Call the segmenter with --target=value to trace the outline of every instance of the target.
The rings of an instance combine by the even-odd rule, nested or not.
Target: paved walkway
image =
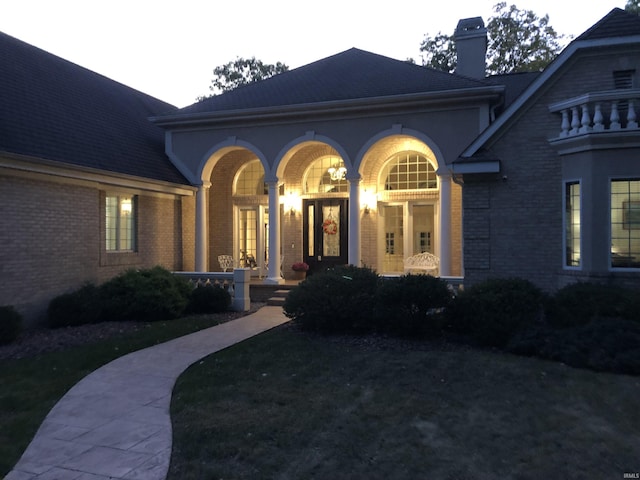
[[[288,321],[280,307],[266,306],[255,313],[235,320],[121,357],[91,373],[70,390],[55,406],[48,415],[21,459],[4,480],[82,480],[133,479],[156,480],[166,479],[172,446],[172,430],[169,412],[172,389],[178,376],[188,367],[199,359]]]

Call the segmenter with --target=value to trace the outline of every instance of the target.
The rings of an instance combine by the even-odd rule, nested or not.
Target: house
[[[640,148],[634,101],[640,96],[635,72],[640,65],[640,18],[616,8],[577,39],[543,72],[484,77],[486,31],[480,18],[460,20],[457,29],[458,73],[449,74],[387,58],[354,48],[257,83],[178,109],[4,35],[0,37],[0,55],[8,68],[0,72],[2,114],[0,118],[1,274],[0,304],[12,304],[33,319],[42,314],[50,297],[90,281],[101,281],[126,268],[161,264],[173,270],[219,271],[218,255],[231,255],[238,266],[250,268],[257,281],[279,284],[293,262],[306,261],[314,272],[340,264],[367,265],[386,275],[401,274],[407,257],[428,251],[440,258],[439,275],[463,277],[466,285],[494,276],[524,276],[549,291],[580,279],[640,285],[640,164],[634,159]]]

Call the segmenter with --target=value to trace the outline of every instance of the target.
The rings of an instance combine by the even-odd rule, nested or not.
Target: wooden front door
[[[304,261],[310,265],[309,274],[348,263],[348,199],[314,199],[312,200],[304,200],[303,213],[304,230],[303,235]]]

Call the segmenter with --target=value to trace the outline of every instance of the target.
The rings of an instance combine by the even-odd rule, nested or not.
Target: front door
[[[310,266],[309,273],[321,271],[340,265],[346,264],[348,260],[348,230],[347,225],[348,199],[314,199],[312,200],[304,200],[304,214],[303,218],[304,224],[303,236],[304,260]]]

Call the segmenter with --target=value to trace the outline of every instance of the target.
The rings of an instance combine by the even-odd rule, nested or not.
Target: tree
[[[288,71],[290,67],[280,62],[274,64],[266,64],[254,57],[248,59],[237,57],[235,60],[223,65],[218,66],[213,70],[214,76],[209,87],[213,95],[232,90],[240,86],[252,83]],[[198,100],[208,97],[202,96]]]
[[[628,0],[625,7],[625,11],[632,13],[635,13],[636,15],[640,15],[640,0]]]
[[[565,37],[558,34],[549,24],[549,16],[538,17],[533,11],[519,9],[514,5],[507,7],[506,2],[499,2],[493,6],[496,15],[490,18],[487,24],[487,34],[488,38],[487,53],[488,60],[487,73],[496,74],[541,70],[554,59],[561,49],[560,41]],[[456,52],[454,36],[440,32],[434,37],[426,36],[420,47],[420,52],[425,52],[423,56],[423,65],[452,73],[456,67]]]

